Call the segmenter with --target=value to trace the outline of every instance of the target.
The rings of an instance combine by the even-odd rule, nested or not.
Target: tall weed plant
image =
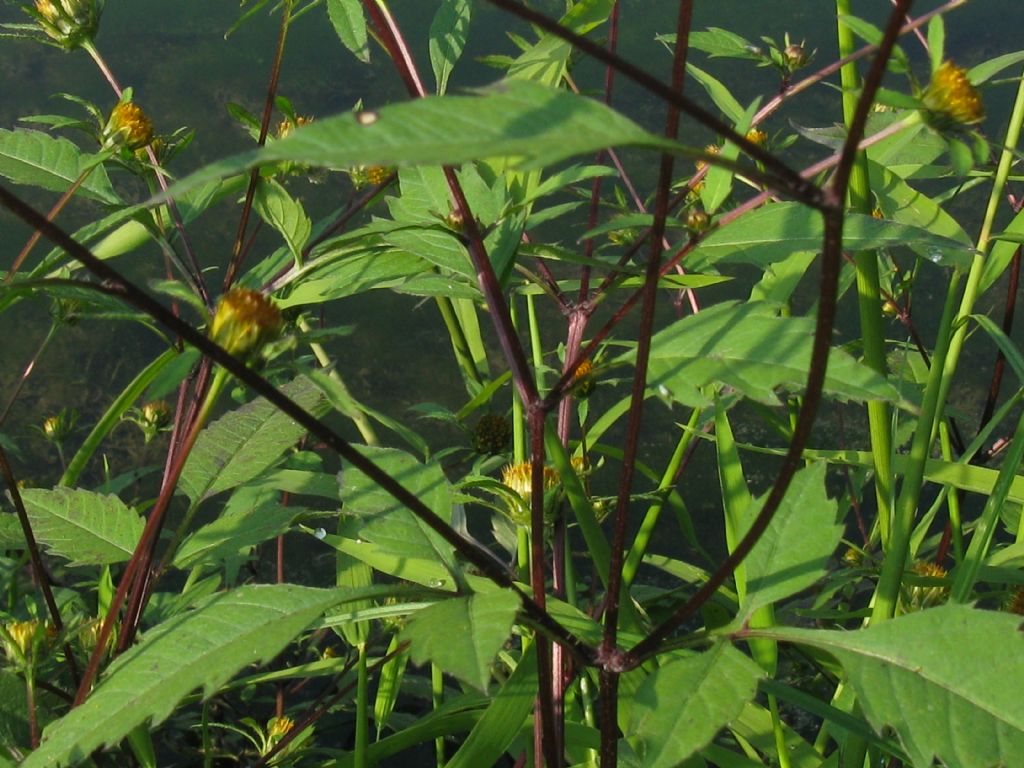
[[[147,111],[147,97],[105,59],[104,26],[123,4],[89,0],[8,3],[4,57],[44,43],[110,88],[100,101],[60,92],[52,114],[27,114],[0,129],[4,247],[0,313],[34,345],[27,356],[5,353],[0,406],[0,467],[7,488],[0,520],[0,765],[51,766],[717,766],[981,768],[1024,766],[1024,601],[1023,358],[1012,332],[1024,229],[1017,146],[1024,110],[1023,51],[994,29],[995,55],[966,68],[944,53],[967,0],[917,7],[899,0],[875,19],[850,0],[835,0],[835,40],[806,42],[800,30],[750,40],[721,25],[695,29],[693,0],[679,0],[642,63],[617,53],[644,8],[610,1],[433,0],[429,27],[402,26],[384,0],[245,0],[224,44],[239,47],[248,23],[277,24],[274,48],[247,54],[267,72],[263,103],[226,105],[238,129],[235,149],[209,164],[191,163],[193,131]],[[288,99],[296,25],[320,25],[375,78],[396,76],[409,95],[386,103],[371,88],[353,108],[334,115]],[[36,372],[68,337],[112,357],[133,325],[159,340],[124,385],[111,374],[60,407],[20,419],[47,384]],[[386,337],[351,309],[413,307],[398,326],[443,340],[427,367],[374,354],[408,340]],[[483,60],[497,70],[491,86],[448,92],[484,16],[515,30]],[[626,85],[659,106],[657,130],[616,106]],[[952,396],[978,370],[989,388],[980,417]],[[857,317],[856,332],[836,333],[839,300]],[[800,105],[812,97],[835,112],[810,121]],[[715,466],[710,477],[694,475],[694,456]],[[381,391],[396,381],[411,408]],[[771,85],[750,99],[750,82]]]

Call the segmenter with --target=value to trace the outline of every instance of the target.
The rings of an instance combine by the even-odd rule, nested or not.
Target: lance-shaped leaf
[[[679,765],[688,757],[707,744],[719,730],[739,715],[748,701],[753,698],[762,671],[754,662],[727,642],[720,642],[704,653],[668,661],[645,680],[636,693],[631,713],[629,735],[638,739],[636,749],[644,768],[668,768]]]
[[[200,562],[212,562],[234,555],[244,548],[254,546],[286,532],[295,518],[308,511],[300,507],[282,506],[274,501],[256,506],[246,507],[233,514],[221,514],[218,518],[194,531],[183,541],[174,558],[174,566],[180,568],[189,568]]]
[[[761,606],[771,604],[809,587],[826,574],[826,561],[834,553],[844,530],[837,522],[837,503],[827,497],[825,486],[825,462],[818,462],[796,472],[784,498],[767,529],[744,562],[747,580],[747,599],[743,606],[744,612],[748,615]],[[756,501],[748,513],[748,526],[763,506],[766,495]]]
[[[841,632],[790,628],[772,629],[758,634],[819,648],[836,657],[848,675],[864,713],[877,732],[889,727],[895,731],[916,768],[930,768],[937,757],[944,765],[971,768],[1024,765],[1024,699],[1020,695],[1020,684],[1024,677],[1024,641],[1020,629],[1020,616],[952,604],[892,619],[865,630]]]
[[[305,434],[305,429],[264,399],[258,399],[225,415],[212,424],[200,435],[185,465],[180,482],[181,487],[194,503],[220,492],[237,486],[255,477],[273,465],[283,453]],[[319,389],[303,376],[283,387],[282,391],[302,407],[316,415],[326,412],[326,401]]]
[[[436,588],[451,589],[455,586],[448,576],[459,577],[460,572],[451,546],[425,523],[359,470],[346,467],[343,472],[341,493],[344,511],[348,515],[341,523],[337,540],[325,535],[325,541],[376,568],[397,577],[417,581]],[[450,487],[442,469],[435,463],[422,464],[409,454],[394,449],[362,448],[363,453],[390,476],[415,495],[445,522],[450,521],[453,501]]]
[[[72,565],[104,565],[127,561],[131,556],[142,533],[143,523],[139,514],[115,496],[98,494],[87,490],[58,487],[51,490],[41,489],[26,489],[21,493],[35,536],[51,553],[69,559]]]
[[[786,258],[796,251],[820,252],[822,246],[824,231],[822,217],[819,212],[800,204],[787,202],[768,205],[746,214],[727,226],[710,234],[694,251],[687,261],[688,271],[702,271],[720,262],[748,263],[763,267]],[[933,261],[945,265],[967,266],[970,262],[973,248],[969,243],[942,236],[926,228],[849,212],[844,220],[843,247],[850,250],[863,250],[910,245]],[[942,227],[939,231],[954,234],[952,230]]]
[[[55,768],[84,761],[94,750],[120,741],[134,727],[149,720],[156,725],[168,717],[182,698],[202,686],[204,698],[211,695],[238,671],[249,664],[265,662],[277,655],[281,649],[328,608],[354,596],[343,590],[327,590],[285,585],[250,585],[216,596],[197,609],[176,616],[146,633],[141,643],[123,654],[110,667],[88,700],[45,730],[41,746],[22,763],[23,768]]]
[[[82,154],[76,145],[66,139],[53,137],[43,132],[26,129],[0,130],[0,175],[16,183],[34,186],[56,192],[65,192],[94,161],[91,157]],[[121,200],[113,189],[104,168],[100,166],[92,169],[78,191],[79,195],[108,204],[120,204]]]
[[[709,383],[718,382],[731,386],[747,397],[773,405],[778,404],[775,389],[799,392],[805,387],[811,356],[814,325],[810,318],[776,316],[771,306],[754,302],[740,304],[725,302],[674,323],[654,336],[651,341],[649,387],[688,405],[703,406],[709,403],[699,390]],[[840,349],[832,349],[824,385],[827,394],[842,400],[877,400],[899,401],[899,392],[881,376]],[[631,352],[620,357],[620,362],[631,363],[635,355]]]
[[[507,639],[520,603],[518,596],[508,590],[495,590],[445,600],[416,612],[402,632],[400,638],[411,641],[410,649],[413,661],[418,664],[430,661],[446,672],[485,692],[491,676],[491,665],[498,651]]]
[[[169,196],[217,178],[231,176],[258,165],[288,161],[323,167],[346,168],[362,165],[385,166],[459,164],[473,160],[500,157],[516,158],[520,165],[538,167],[611,146],[632,145],[679,151],[682,146],[653,134],[598,101],[528,81],[506,80],[476,91],[471,95],[428,97],[355,114],[349,113],[321,119],[295,130],[286,139],[212,164],[172,186]]]

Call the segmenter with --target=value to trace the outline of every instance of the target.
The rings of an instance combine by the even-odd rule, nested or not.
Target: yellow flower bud
[[[968,78],[965,70],[957,66],[954,62],[947,60],[940,65],[922,95],[922,101],[924,105],[928,122],[937,129],[941,130],[955,127],[959,125],[970,125],[980,123],[985,116],[983,103],[977,90]]]
[[[27,621],[11,622],[5,626],[6,631],[10,638],[4,638],[4,650],[9,659],[22,659],[27,660],[31,657],[36,641],[42,638],[42,626],[39,620],[29,620]]]
[[[121,102],[115,106],[111,113],[103,132],[103,141],[105,147],[120,145],[134,151],[149,145],[153,139],[153,128],[152,123],[141,108],[133,102]]]
[[[764,146],[767,141],[767,134],[759,129],[753,128],[746,133],[746,139],[757,146],[761,147]]]
[[[280,312],[272,300],[256,291],[236,287],[221,297],[209,329],[209,337],[236,357],[246,358],[257,352],[268,342],[276,338],[281,331],[282,321]]]

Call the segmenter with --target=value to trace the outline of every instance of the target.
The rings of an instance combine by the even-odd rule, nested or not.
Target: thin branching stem
[[[280,28],[266,94],[257,143],[261,147],[265,145],[274,108],[286,43],[288,30],[290,25],[293,0],[284,0]],[[226,291],[234,282],[245,255],[244,245],[257,185],[260,177],[260,168],[255,168],[251,171],[230,261],[224,276],[222,289]]]
[[[620,659],[624,668],[631,668],[656,654],[661,643],[708,600],[743,561],[768,527],[795,473],[803,464],[802,453],[808,442],[821,398],[835,318],[838,280],[841,262],[842,234],[844,213],[843,206],[851,171],[874,97],[881,83],[904,16],[913,0],[900,0],[889,19],[883,39],[865,81],[860,100],[849,126],[847,136],[827,195],[829,204],[824,213],[824,235],[818,309],[811,361],[802,406],[785,458],[762,509],[741,541],[703,586],[686,602]]]

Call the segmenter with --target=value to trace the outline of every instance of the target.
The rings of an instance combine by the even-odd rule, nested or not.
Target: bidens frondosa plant
[[[239,25],[272,14],[238,34],[194,34],[215,17],[196,2],[141,15],[145,28],[116,40],[137,3],[112,3],[96,38],[100,2],[40,0],[16,31],[86,55],[4,40],[5,125],[0,125],[0,334],[0,767],[149,766],[644,768],[1019,768],[1024,765],[1024,526],[1024,395],[1014,294],[1020,278],[1022,55],[1009,23],[979,43],[942,24],[954,6],[960,21],[1017,0],[863,3],[744,2],[744,26],[776,36],[744,39],[724,3],[433,0],[392,15],[389,0],[242,2]],[[233,45],[267,86],[258,94],[218,57]],[[181,132],[155,140],[153,125],[173,125],[188,110],[203,156]],[[49,98],[19,105],[23,74]],[[663,32],[664,51],[649,46],[652,23]],[[53,102],[89,116],[50,114]],[[135,60],[149,46],[162,61]],[[632,67],[618,51],[641,51]]]

